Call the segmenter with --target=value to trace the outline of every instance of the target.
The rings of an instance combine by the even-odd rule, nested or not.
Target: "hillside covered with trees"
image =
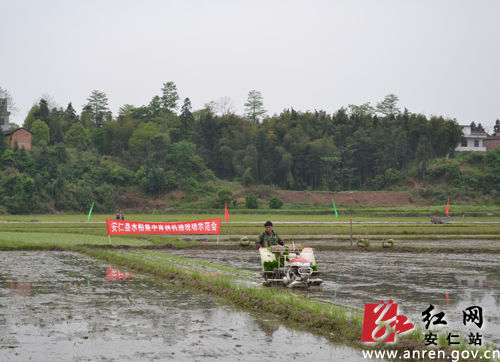
[[[454,150],[461,139],[462,131],[456,121],[435,116],[430,117],[397,108],[397,96],[389,95],[374,107],[369,104],[350,105],[331,114],[321,111],[303,112],[290,108],[272,116],[265,116],[262,95],[257,91],[249,92],[245,115],[236,115],[224,99],[207,104],[204,109],[193,110],[188,97],[181,102],[174,82],[164,83],[160,95],[154,96],[147,106],[124,105],[115,117],[109,111],[107,97],[104,93],[94,90],[79,114],[70,103],[66,108],[51,107],[44,98],[34,105],[25,119],[24,126],[32,132],[32,148],[30,152],[8,148],[4,141],[0,142],[0,212],[16,213],[83,212],[96,200],[95,211],[112,212],[120,205],[127,204],[127,195],[152,200],[166,198],[174,193],[182,195],[187,201],[207,200],[201,207],[220,207],[221,198],[232,199],[220,180],[238,182],[247,187],[267,185],[289,190],[403,190],[414,188],[420,197],[432,199],[453,192],[465,199],[479,198],[485,202],[500,202],[500,149],[484,154],[455,155]]]

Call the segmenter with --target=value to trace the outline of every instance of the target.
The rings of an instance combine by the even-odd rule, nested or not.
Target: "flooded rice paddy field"
[[[80,361],[84,360],[129,361],[173,360],[178,361],[249,361],[302,360],[330,361],[334,360],[365,361],[360,352],[347,347],[334,344],[322,337],[287,327],[273,317],[256,315],[232,309],[209,298],[172,287],[168,284],[159,284],[144,276],[136,275],[131,279],[117,280],[106,280],[107,265],[80,254],[68,252],[0,252],[0,361]],[[250,252],[243,256],[238,253],[238,258],[249,259],[246,265],[254,265],[255,257]],[[229,254],[227,259],[218,261],[234,265]],[[219,257],[211,256],[214,262]]]
[[[399,239],[396,237],[388,237],[384,239],[370,239],[370,236],[360,236],[360,238],[368,238],[373,246],[380,246],[384,240],[392,239],[397,246],[402,247],[408,246],[429,247],[436,247],[451,248],[455,247],[466,248],[500,248],[500,240],[476,239],[468,239],[456,240],[445,237],[441,238],[435,235],[436,239],[411,240],[412,239]],[[350,240],[346,239],[316,239],[318,240],[307,241],[307,244],[312,246],[317,245],[351,246]],[[352,244],[356,245],[356,239],[354,239]]]
[[[355,246],[358,239],[369,239],[372,246],[380,246],[383,241],[392,239],[397,246],[403,247],[407,246],[428,247],[437,247],[450,248],[454,247],[467,248],[500,248],[500,239],[491,238],[491,235],[476,235],[475,238],[465,239],[458,235],[432,235],[432,238],[426,239],[397,238],[402,236],[397,235],[382,237],[379,235],[363,235],[353,235],[353,243]],[[319,245],[332,246],[351,246],[350,236],[342,235],[285,235],[279,235],[287,241],[294,237],[297,243],[304,244],[311,246]],[[238,240],[244,235],[226,235],[224,240],[219,244],[228,245],[235,244],[234,240]],[[191,241],[215,241],[217,236],[208,235],[203,238],[193,237],[186,237],[185,239]]]
[[[391,299],[398,304],[399,314],[404,314],[411,320],[422,323],[422,313],[432,304],[435,308],[434,312],[444,311],[448,323],[445,329],[460,331],[464,336],[470,332],[481,332],[485,340],[500,345],[500,255],[496,254],[404,253],[391,252],[385,253],[375,253],[321,250],[314,253],[324,283],[319,287],[312,287],[306,290],[293,289],[294,293],[362,309],[365,303],[375,303]],[[172,251],[173,254],[233,267],[253,271],[256,282],[260,281],[260,261],[257,250],[190,250]],[[484,326],[479,330],[463,324],[463,310],[474,305],[483,307]]]
[[[455,247],[464,248],[500,248],[500,240],[476,239],[470,239],[456,240],[447,238],[425,239],[421,240],[401,239],[388,237],[384,239],[371,239],[367,237],[370,241],[371,245],[376,246],[380,246],[384,240],[392,239],[397,246],[416,246],[425,248],[428,247],[451,248]],[[319,240],[307,241],[307,245],[324,245],[347,246],[351,246],[351,241],[346,239],[342,240],[318,239]],[[352,244],[356,245],[356,239],[354,239]],[[365,238],[364,235],[359,238]]]

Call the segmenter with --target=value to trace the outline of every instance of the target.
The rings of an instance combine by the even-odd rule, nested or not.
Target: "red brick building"
[[[500,146],[500,132],[496,132],[496,134],[492,136],[488,136],[483,142],[484,145],[488,151],[491,150],[495,149],[495,148]]]
[[[18,148],[23,148],[27,151],[31,151],[31,137],[32,135],[30,131],[24,128],[20,128],[15,130],[4,131],[5,140],[8,145],[13,148],[17,142]]]

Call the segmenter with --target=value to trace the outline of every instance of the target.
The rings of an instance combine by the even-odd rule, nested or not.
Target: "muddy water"
[[[388,237],[384,239],[392,239],[397,247],[413,246],[424,247],[436,247],[451,248],[455,247],[466,248],[500,248],[500,240],[488,240],[486,236],[485,239],[468,239],[456,240],[445,238],[431,240],[431,239],[412,240],[410,239],[399,239],[397,237]],[[330,239],[327,238],[323,239],[319,239],[307,242],[308,245],[318,245],[351,246],[351,242],[348,238],[344,239]],[[369,238],[372,246],[381,246],[383,240],[377,240],[372,237],[370,240],[370,236],[362,236],[362,238]],[[356,239],[354,239],[353,244],[356,245]]]
[[[126,280],[106,280],[106,265],[79,254],[66,252],[0,252],[0,361],[79,361],[83,360],[132,361],[170,360],[181,361],[251,361],[300,360],[313,359],[319,361],[345,360],[349,361],[364,360],[359,352],[330,342],[324,338],[286,327],[273,317],[263,317],[235,310],[217,303],[213,300],[168,286],[155,283],[145,277],[138,275]]]
[[[310,288],[306,291],[294,290],[294,293],[302,294],[357,308],[363,308],[365,303],[375,303],[391,299],[399,305],[399,314],[404,314],[411,320],[422,323],[422,313],[432,304],[435,308],[433,313],[445,312],[446,329],[459,331],[463,337],[471,332],[483,334],[483,342],[488,341],[500,346],[500,256],[496,254],[376,253],[325,251],[316,251],[315,256],[324,281],[323,286]],[[184,256],[254,271],[257,276],[260,271],[259,259],[257,250],[239,251],[205,251],[200,255],[194,249],[174,252]],[[484,323],[480,330],[475,324],[463,324],[463,310],[474,305],[482,307]]]
[[[371,235],[363,234],[354,236],[352,245],[349,236],[343,235],[280,235],[286,240],[290,240],[293,236],[297,243],[306,244],[310,246],[347,246],[356,245],[357,239],[362,238],[369,239],[373,246],[381,246],[383,240],[392,239],[397,246],[402,247],[408,246],[417,247],[433,247],[452,248],[456,247],[465,248],[500,248],[500,239],[496,239],[497,235],[494,235],[495,239],[491,239],[491,235],[476,235],[477,238],[471,239],[453,239],[453,237],[460,238],[460,235],[432,235],[433,239],[398,239],[398,235],[388,235],[384,238],[380,239],[382,235]],[[225,245],[233,245],[244,235],[225,235],[223,240],[219,241],[218,244]],[[202,238],[194,237],[186,237],[185,240],[198,242],[215,241],[218,236],[208,235]]]

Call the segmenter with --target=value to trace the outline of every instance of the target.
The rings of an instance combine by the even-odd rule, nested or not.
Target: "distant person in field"
[[[270,246],[279,244],[280,245],[284,245],[284,243],[277,233],[273,230],[273,224],[271,221],[267,221],[264,225],[266,230],[262,232],[259,236],[258,242],[257,240],[256,242],[256,246],[259,247],[268,247]]]
[[[120,220],[124,220],[124,213],[123,215],[121,208],[116,215],[116,219]]]

